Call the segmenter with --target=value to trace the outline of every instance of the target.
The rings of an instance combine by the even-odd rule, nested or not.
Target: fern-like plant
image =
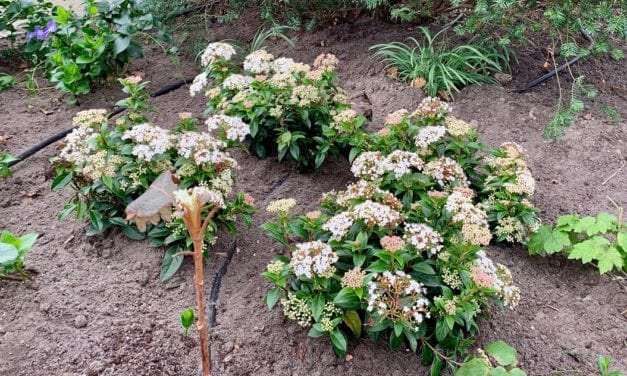
[[[393,78],[422,88],[430,96],[440,95],[445,98],[452,96],[454,92],[459,92],[462,87],[478,83],[495,84],[496,80],[490,74],[509,70],[510,55],[493,46],[474,44],[465,44],[451,48],[445,40],[439,41],[438,37],[443,34],[443,30],[434,35],[425,27],[419,27],[424,38],[422,42],[414,38],[409,38],[409,44],[398,42],[374,45],[370,49],[376,50],[374,57],[383,59],[389,74]]]

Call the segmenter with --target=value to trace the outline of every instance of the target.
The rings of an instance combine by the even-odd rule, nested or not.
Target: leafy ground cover
[[[191,263],[183,263],[179,275],[165,285],[157,280],[162,255],[113,231],[98,237],[84,238],[84,226],[78,222],[58,223],[52,219],[70,195],[47,192],[51,181],[45,178],[47,159],[58,152],[52,148],[25,162],[3,184],[1,226],[17,231],[27,225],[41,237],[27,258],[28,266],[40,271],[36,285],[1,285],[0,290],[1,307],[0,350],[10,355],[0,361],[1,372],[54,372],[98,374],[193,374],[197,361],[194,332],[187,340],[179,329],[179,312],[192,304]],[[518,285],[524,286],[519,310],[497,314],[480,326],[479,344],[484,345],[500,338],[517,347],[519,366],[535,374],[566,370],[573,374],[594,374],[599,353],[613,356],[619,368],[625,368],[625,282],[608,276],[598,277],[598,271],[561,258],[530,258],[522,247],[489,247],[490,256],[510,268]],[[543,99],[553,94],[548,87],[522,97],[499,87],[474,87],[461,90],[452,113],[476,125],[482,140],[496,147],[506,141],[517,141],[529,151],[529,164],[538,182],[536,202],[542,217],[551,223],[558,215],[573,212],[594,215],[600,210],[614,211],[607,195],[624,207],[625,171],[604,182],[621,166],[625,151],[625,130],[605,121],[596,111],[569,130],[561,143],[544,143],[539,131],[550,116],[551,105]],[[256,226],[237,241],[238,252],[223,283],[212,341],[212,357],[223,374],[404,374],[409,370],[425,373],[412,353],[388,351],[386,343],[371,341],[348,343],[349,358],[337,359],[330,347],[306,338],[306,332],[285,321],[281,313],[266,310],[261,299],[268,288],[258,277],[279,250]],[[316,34],[302,35],[296,47],[272,46],[275,55],[302,56],[302,61],[313,61],[321,52],[333,52],[345,63],[337,69],[350,98],[364,114],[371,110],[373,121],[367,126],[373,131],[381,127],[390,109],[415,108],[423,98],[418,90],[387,81],[381,66],[367,61],[367,46],[390,39],[403,40],[406,30],[364,20],[356,25],[340,25]],[[333,159],[318,172],[300,175],[288,165],[235,153],[241,164],[238,187],[256,197],[261,209],[274,199],[294,197],[298,214],[314,210],[323,191],[340,190],[352,179],[348,163]],[[4,115],[0,132],[10,135],[4,147],[13,152],[31,143],[33,137],[63,129],[76,110],[54,101],[54,95],[30,99],[33,108],[23,108],[25,97],[22,91],[8,91],[11,115]],[[202,112],[205,98],[191,98],[183,90],[153,101],[160,110],[151,116],[159,124],[174,124],[181,108]],[[138,61],[135,67],[158,87],[178,75],[175,69],[166,76],[154,61]],[[623,113],[625,82],[615,73],[615,79],[600,90]],[[86,98],[85,108],[107,107],[117,99],[117,89],[104,88]],[[222,260],[220,254],[230,247],[227,237],[215,245],[216,258],[210,260],[205,284],[210,286],[212,273]],[[511,87],[536,74],[531,63],[518,68],[519,78]],[[258,213],[255,226],[272,219],[269,214]],[[600,61],[604,74],[612,74],[613,65]],[[242,29],[239,38],[248,39],[255,31]],[[224,28],[224,36],[233,37],[231,28]],[[17,127],[28,122],[32,127]]]

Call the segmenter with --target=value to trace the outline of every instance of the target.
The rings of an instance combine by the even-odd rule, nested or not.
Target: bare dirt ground
[[[182,337],[178,313],[194,304],[191,261],[187,260],[177,275],[165,284],[157,279],[163,251],[129,239],[116,231],[90,238],[84,236],[84,224],[74,221],[57,222],[56,216],[71,192],[50,192],[49,159],[57,152],[53,145],[14,167],[14,175],[0,183],[0,227],[19,233],[33,230],[42,236],[27,258],[27,267],[38,272],[35,284],[0,283],[0,375],[195,375],[198,357],[197,336]],[[306,331],[284,318],[280,310],[268,311],[261,298],[269,286],[258,276],[278,250],[258,226],[271,217],[262,210],[273,199],[293,197],[299,201],[298,212],[313,209],[322,192],[343,187],[352,178],[346,161],[331,161],[320,172],[298,175],[291,166],[238,153],[240,164],[239,187],[256,197],[260,209],[252,229],[241,229],[236,254],[222,283],[211,347],[216,375],[428,375],[415,355],[406,351],[391,352],[385,343],[350,342],[351,362],[336,358],[327,340],[307,338]],[[542,128],[551,117],[557,92],[554,81],[521,95],[510,91],[539,74],[537,67],[544,61],[541,52],[530,48],[521,52],[522,63],[514,68],[514,80],[505,87],[476,86],[464,89],[453,103],[454,115],[477,124],[482,141],[491,145],[513,140],[526,147],[537,184],[536,203],[547,223],[560,214],[576,211],[585,214],[614,210],[607,197],[627,207],[627,167],[603,185],[627,157],[627,132],[624,124],[612,124],[594,106],[555,143],[541,139]],[[501,338],[518,348],[522,367],[532,374],[596,375],[594,364],[600,354],[612,356],[620,369],[627,370],[627,281],[599,275],[595,269],[558,257],[547,259],[528,256],[522,247],[489,247],[492,257],[509,267],[522,291],[521,305],[514,311],[494,312],[492,319],[483,321],[477,344]],[[369,129],[379,129],[386,114],[400,108],[412,109],[424,96],[420,91],[386,79],[381,65],[369,59],[371,45],[416,35],[404,28],[368,19],[298,36],[297,46],[273,45],[270,51],[310,63],[322,52],[335,53],[341,61],[339,72],[342,84],[362,109],[371,108],[374,116]],[[122,94],[116,86],[98,88],[77,107],[65,105],[54,90],[32,98],[20,86],[0,94],[0,133],[10,136],[3,148],[14,153],[68,127],[74,113],[85,108],[110,107]],[[599,88],[601,98],[627,118],[627,83],[623,63],[593,58],[574,68]],[[152,90],[194,73],[195,65],[190,57],[182,59],[182,71],[174,67],[154,49],[131,68],[144,73]],[[153,116],[153,123],[166,127],[172,124],[178,111],[201,113],[204,108],[202,98],[190,98],[185,88],[151,101],[159,110]],[[214,28],[215,38],[251,39],[256,22],[244,19],[235,26]],[[225,257],[217,253],[207,265],[206,289]],[[226,235],[213,251],[225,252],[231,241]]]

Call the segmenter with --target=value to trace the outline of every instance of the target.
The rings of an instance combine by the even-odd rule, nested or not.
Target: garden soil
[[[68,190],[52,192],[49,159],[59,150],[55,144],[14,167],[14,175],[0,183],[0,227],[20,234],[31,230],[40,234],[40,239],[27,258],[26,267],[36,273],[33,283],[0,282],[0,375],[196,375],[199,355],[197,333],[183,337],[178,313],[195,304],[191,260],[186,260],[177,276],[164,283],[158,279],[163,250],[148,247],[146,243],[127,239],[119,231],[110,231],[101,236],[85,237],[85,224],[74,220],[57,221],[56,216],[71,194]],[[263,210],[271,200],[292,197],[298,201],[297,212],[312,211],[323,192],[342,189],[352,179],[346,160],[329,161],[318,173],[297,174],[293,166],[236,152],[240,165],[238,188],[255,196],[259,209],[252,229],[241,228],[235,255],[222,282],[217,307],[217,320],[211,332],[211,354],[215,375],[427,375],[417,356],[406,350],[390,352],[385,341],[350,341],[348,359],[336,358],[327,339],[308,339],[306,330],[285,319],[279,308],[269,312],[262,301],[269,284],[258,277],[270,260],[282,250],[265,236],[259,225],[272,218]],[[511,140],[524,146],[537,183],[536,203],[546,223],[565,213],[594,214],[602,210],[616,211],[609,199],[627,208],[627,166],[627,132],[624,124],[611,123],[593,103],[558,142],[545,141],[541,135],[544,125],[550,120],[558,93],[555,79],[522,95],[512,91],[538,75],[544,58],[540,43],[520,51],[521,63],[513,68],[513,81],[500,86],[475,86],[464,89],[452,102],[453,114],[477,126],[482,141],[493,146]],[[488,247],[490,256],[509,267],[523,294],[517,310],[491,310],[476,339],[479,345],[501,338],[519,349],[520,366],[533,374],[592,375],[599,354],[613,357],[619,369],[627,370],[627,280],[620,276],[600,276],[594,268],[557,256],[549,258],[532,257],[520,246]],[[269,50],[310,63],[319,53],[334,53],[340,58],[339,77],[360,111],[372,114],[369,130],[380,128],[387,113],[400,108],[413,109],[425,96],[417,89],[386,79],[383,65],[370,59],[369,45],[416,36],[417,31],[366,19],[330,27],[312,33],[300,34],[294,48],[274,41]],[[46,89],[35,96],[27,94],[23,84],[0,94],[0,134],[4,148],[13,154],[70,126],[74,112],[91,108],[110,108],[123,93],[111,82],[84,97],[79,107],[67,105],[56,91]],[[627,81],[624,62],[590,58],[574,69],[599,89],[599,98],[627,117]],[[144,76],[153,90],[195,73],[193,59],[184,56],[178,69],[155,48],[129,69]],[[153,122],[161,126],[172,125],[180,111],[203,112],[203,98],[190,98],[186,87],[153,100]],[[249,41],[258,25],[253,18],[244,18],[235,26],[212,27],[212,39],[233,38]],[[226,233],[212,250],[205,277],[207,296],[215,274],[232,242]]]

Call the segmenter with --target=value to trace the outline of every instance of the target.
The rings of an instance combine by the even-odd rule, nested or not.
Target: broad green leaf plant
[[[0,280],[30,280],[32,276],[24,269],[24,257],[30,250],[38,238],[38,234],[34,233],[29,233],[19,237],[7,230],[3,230],[0,234]]]
[[[613,271],[627,271],[627,224],[622,221],[622,208],[619,208],[619,216],[604,212],[602,212],[595,216],[581,216],[577,214],[570,214],[559,217],[554,225],[543,225],[531,237],[528,248],[530,254],[549,255],[563,251],[570,259],[579,260],[585,264],[590,263],[596,266],[601,274]]]

